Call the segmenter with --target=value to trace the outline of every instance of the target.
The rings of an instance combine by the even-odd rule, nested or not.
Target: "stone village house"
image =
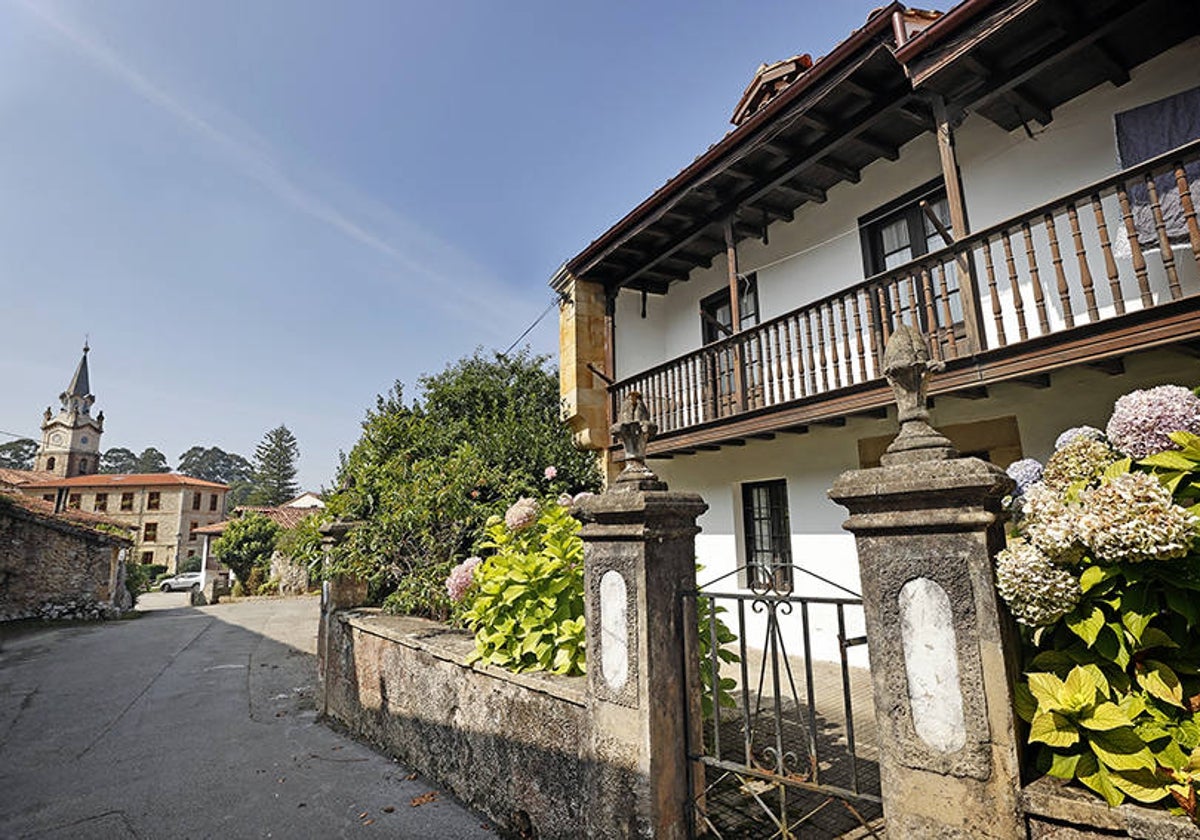
[[[659,429],[648,448],[653,468],[673,489],[699,492],[708,503],[696,549],[706,577],[737,572],[741,588],[775,582],[813,595],[840,590],[792,568],[793,564],[849,590],[860,590],[854,540],[842,527],[845,511],[825,496],[840,472],[875,465],[895,429],[895,410],[880,368],[884,344],[898,323],[912,324],[927,336],[932,355],[946,366],[931,382],[932,417],[960,449],[1004,466],[1021,457],[1046,458],[1059,431],[1079,424],[1103,425],[1115,398],[1134,389],[1172,382],[1196,385],[1200,344],[1200,14],[1183,0],[1101,0],[1080,5],[1056,0],[964,0],[942,15],[887,4],[828,54],[814,61],[804,54],[760,68],[735,109],[733,130],[570,260],[550,280],[561,296],[560,365],[564,413],[579,445],[621,458],[608,433],[617,408],[631,391],[641,392]],[[837,658],[835,630],[815,615],[814,657]]]
[[[71,617],[84,615],[87,608],[109,611],[127,608],[132,603],[124,589],[124,561],[134,541],[121,533],[121,525],[109,518],[80,511],[55,512],[53,504],[18,493],[0,491],[0,622],[40,615],[54,615],[53,609]]]

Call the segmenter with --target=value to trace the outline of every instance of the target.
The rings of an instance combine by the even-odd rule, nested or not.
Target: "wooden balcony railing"
[[[883,347],[897,323],[915,324],[927,335],[934,358],[947,362],[979,356],[1038,337],[1059,334],[1200,293],[1200,229],[1195,208],[1200,202],[1200,141],[1195,141],[973,234],[914,261],[851,286],[840,292],[614,383],[609,390],[616,406],[632,391],[641,391],[663,436],[745,413],[823,397],[880,378]]]

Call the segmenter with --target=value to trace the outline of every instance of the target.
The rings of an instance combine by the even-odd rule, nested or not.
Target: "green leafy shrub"
[[[369,582],[372,601],[377,603],[399,587],[406,588],[393,603],[404,602],[415,612],[435,614],[446,611],[444,599],[418,606],[411,602],[415,592],[435,593],[424,567],[443,567],[474,552],[490,516],[504,513],[504,499],[597,489],[600,479],[594,454],[577,450],[559,418],[558,377],[546,358],[523,351],[503,356],[478,352],[418,381],[417,399],[406,399],[401,382],[376,400],[362,424],[362,435],[339,468],[339,491],[327,499],[327,515],[358,523],[330,553],[325,574],[351,573]],[[401,582],[414,573],[420,578],[406,585]]]
[[[514,671],[545,670],[572,676],[585,672],[586,641],[584,626],[583,549],[578,533],[581,524],[562,506],[552,502],[542,505],[534,521],[513,521],[514,529],[498,516],[489,521],[483,548],[495,551],[473,571],[478,593],[463,618],[475,633],[476,648],[468,661],[479,660]]]
[[[476,648],[468,661],[482,661],[514,671],[543,670],[574,676],[586,672],[586,649],[583,562],[583,542],[579,536],[580,524],[561,503],[549,501],[540,504],[524,497],[509,508],[504,518],[495,515],[489,522],[482,548],[496,552],[480,562],[473,557],[453,569],[443,588],[470,604],[461,617],[475,633]],[[734,679],[719,678],[715,690],[711,654],[714,637],[719,663],[737,663],[740,657],[725,646],[738,640],[720,618],[725,607],[713,608],[706,597],[697,601],[703,716],[712,717],[714,695],[720,708],[734,708]]]
[[[454,605],[447,593],[445,581],[453,565],[450,561],[415,568],[412,572],[401,577],[394,591],[385,598],[382,605],[383,612],[389,614],[418,616],[440,621],[448,621],[453,615]]]
[[[735,708],[736,704],[733,692],[736,687],[736,681],[730,677],[719,678],[714,691],[714,673],[712,655],[715,640],[719,671],[720,663],[735,664],[741,661],[739,656],[726,646],[737,642],[737,637],[719,616],[727,611],[723,606],[712,607],[711,599],[701,596],[697,600],[699,658],[699,670],[702,689],[701,702],[703,718],[708,719],[714,716],[714,695],[719,708]]]
[[[256,594],[261,596],[272,595],[279,595],[280,583],[278,577],[271,577],[258,586]]]
[[[148,590],[150,579],[145,565],[136,563],[126,564],[125,587],[131,598],[131,603],[136,605],[139,596]]]
[[[259,566],[254,566],[250,571],[248,576],[245,581],[244,588],[247,595],[258,595],[265,582],[266,573],[263,567]]]
[[[271,557],[276,548],[280,529],[276,523],[260,513],[249,512],[230,522],[224,532],[212,545],[213,553],[234,572],[237,578],[243,582],[251,595],[265,577],[261,570],[269,566]],[[255,569],[259,570],[259,576],[255,585],[249,584]]]
[[[230,594],[234,598],[241,598],[246,596],[246,590],[241,580],[239,579],[234,581]]]
[[[1147,441],[1167,441],[1172,448],[1132,461],[1120,451],[1105,455],[1064,441],[1053,461],[1054,489],[1034,482],[1019,500],[1020,528],[997,558],[997,588],[1025,629],[1025,677],[1016,687],[1017,713],[1030,725],[1029,742],[1037,748],[1035,763],[1039,771],[1083,784],[1114,806],[1129,798],[1146,804],[1174,800],[1178,809],[1200,823],[1195,790],[1200,774],[1200,618],[1200,436],[1188,431],[1155,429],[1152,424],[1134,425],[1127,413],[1109,424],[1109,437],[1144,448]],[[1145,391],[1131,403],[1149,407],[1138,416],[1180,416],[1178,404],[1170,411],[1158,408]]]
[[[193,555],[182,560],[177,569],[178,573],[196,572],[200,571],[201,565],[201,558]]]

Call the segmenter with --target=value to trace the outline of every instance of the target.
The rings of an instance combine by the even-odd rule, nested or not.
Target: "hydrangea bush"
[[[584,610],[583,543],[578,533],[581,526],[569,509],[593,494],[586,492],[541,502],[524,496],[511,506],[504,517],[494,516],[488,523],[481,549],[492,552],[487,558],[470,557],[451,569],[444,583],[449,599],[456,604],[461,618],[475,634],[476,646],[468,661],[481,661],[517,672],[543,670],[565,675],[578,675],[586,672],[586,643]],[[720,617],[724,607],[713,607],[702,597],[697,604],[702,715],[712,717],[716,707],[734,707],[733,680],[713,673],[711,650],[715,641],[720,662],[739,663],[740,657],[728,648],[738,639]]]
[[[1085,426],[1061,434],[1040,479],[1021,487],[1015,502],[1018,528],[996,559],[997,589],[1025,630],[1025,675],[1016,687],[1017,711],[1028,724],[1038,770],[1088,787],[1114,806],[1129,798],[1145,803],[1164,802],[1200,822],[1196,788],[1200,780],[1200,535],[1200,401],[1185,387],[1165,386],[1132,393],[1118,400],[1105,434]],[[1025,478],[1037,471],[1025,464],[1017,472]]]
[[[523,497],[510,507],[504,518],[494,517],[487,524],[483,549],[494,552],[469,570],[470,581],[462,569],[470,560],[453,570],[447,588],[463,597],[471,585],[476,593],[463,618],[475,633],[476,648],[469,660],[497,665],[513,671],[545,670],[564,675],[584,674],[586,646],[584,616],[583,546],[578,534],[580,524],[563,505]]]

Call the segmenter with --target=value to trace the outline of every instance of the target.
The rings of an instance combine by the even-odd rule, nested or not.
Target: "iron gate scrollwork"
[[[806,836],[877,836],[882,814],[874,737],[856,740],[855,715],[858,711],[862,726],[873,731],[869,675],[865,669],[851,667],[849,650],[866,644],[865,635],[848,636],[847,627],[861,620],[861,596],[800,566],[777,568],[765,576],[745,566],[681,594],[684,616],[694,616],[699,628],[698,645],[683,644],[689,686],[699,687],[701,701],[687,704],[690,808],[693,836],[795,838],[803,827]],[[814,661],[814,632],[826,635],[836,625],[837,662]],[[792,582],[805,579],[836,595],[804,595],[794,591]],[[813,624],[814,611],[830,620]]]

